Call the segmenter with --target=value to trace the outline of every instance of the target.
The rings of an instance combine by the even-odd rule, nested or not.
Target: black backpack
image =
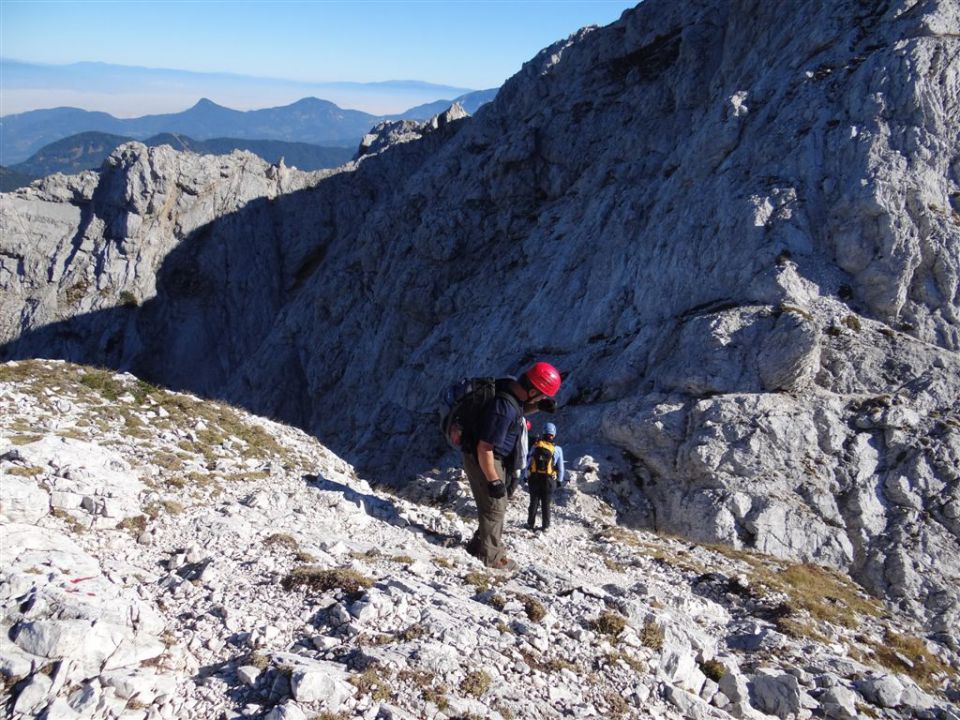
[[[506,388],[509,379],[497,379],[490,377],[462,379],[448,388],[441,394],[441,430],[449,445],[455,449],[467,452],[475,452],[478,439],[479,425],[484,409],[498,394],[507,399],[518,409],[518,422],[523,423],[522,411],[518,401]],[[504,459],[504,465],[514,464],[514,459]],[[523,459],[515,467],[522,467]]]

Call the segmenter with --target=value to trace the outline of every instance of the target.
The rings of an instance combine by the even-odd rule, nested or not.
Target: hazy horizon
[[[169,68],[153,68],[86,61],[67,65],[32,63],[2,56],[0,63],[3,86],[0,101],[0,117],[34,110],[67,107],[108,113],[119,118],[131,118],[146,115],[182,112],[204,98],[234,110],[253,110],[287,105],[310,96],[329,101],[346,110],[358,110],[376,115],[401,113],[413,107],[438,100],[454,98],[481,88],[453,87],[406,79],[359,83],[350,82],[304,83],[278,78],[250,76],[233,73],[201,73]],[[71,83],[84,89],[42,86]]]
[[[461,2],[368,0],[364,2],[289,0],[226,3],[209,0],[117,4],[108,0],[66,1],[4,0],[0,5],[0,38],[5,59],[44,68],[68,68],[81,62],[180,74],[177,78],[146,79],[128,86],[109,81],[90,88],[69,72],[32,84],[6,71],[0,75],[0,116],[36,109],[69,106],[125,117],[183,111],[204,96],[224,106],[240,110],[286,105],[308,95],[319,97],[346,108],[379,115],[397,113],[421,104],[451,97],[428,90],[396,92],[370,86],[396,78],[456,89],[481,90],[499,87],[542,49],[588,25],[607,25],[637,3],[620,0],[466,0]],[[353,82],[357,87],[336,86]]]

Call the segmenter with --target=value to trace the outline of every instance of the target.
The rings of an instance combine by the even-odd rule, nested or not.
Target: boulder
[[[830,688],[820,696],[820,703],[825,716],[834,720],[855,720],[859,715],[857,708],[857,694],[850,689],[840,686]]]
[[[797,680],[793,675],[787,674],[773,675],[759,674],[751,677],[749,685],[750,691],[750,701],[753,706],[766,713],[785,719],[789,717],[796,717],[803,707],[802,698],[803,693]]]
[[[882,675],[868,677],[857,684],[857,689],[868,702],[881,708],[893,708],[898,706],[904,693],[904,686],[894,675]]]

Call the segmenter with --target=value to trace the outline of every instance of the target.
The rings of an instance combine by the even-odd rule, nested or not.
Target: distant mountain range
[[[81,62],[69,64],[40,64],[0,57],[0,75],[3,79],[5,113],[19,113],[37,108],[37,97],[47,98],[44,107],[79,107],[107,112],[119,117],[175,112],[190,106],[199,98],[207,97],[224,106],[243,110],[283,106],[305,97],[320,97],[343,107],[378,115],[399,113],[410,107],[444,98],[454,98],[472,92],[473,88],[411,80],[391,80],[378,82],[324,81],[320,82],[219,72],[201,72],[179,69],[142,67],[99,62]]]
[[[118,146],[136,138],[93,131],[73,135],[46,145],[24,162],[0,169],[0,192],[8,192],[27,185],[35,179],[56,173],[73,174],[84,170],[99,168],[108,155]],[[149,146],[169,145],[179,150],[187,150],[201,154],[227,154],[238,149],[247,150],[274,164],[282,157],[286,164],[304,170],[313,170],[336,167],[350,160],[355,154],[357,148],[339,147],[327,147],[303,143],[269,140],[248,140],[236,138],[215,138],[207,140],[197,140],[182,134],[162,133],[140,141]]]
[[[386,119],[426,119],[445,109],[453,102],[459,102],[471,113],[496,95],[497,89],[472,92],[450,100],[441,100],[418,106],[397,115],[376,116],[360,111],[343,109],[331,102],[315,98],[304,98],[290,105],[258,110],[240,111],[221,106],[207,99],[202,99],[189,109],[179,113],[154,115],[125,119],[102,113],[67,107],[31,111],[0,117],[0,165],[9,167],[25,161],[47,144],[82,133],[95,132],[142,140],[164,133],[183,135],[195,142],[223,138],[242,140],[268,140],[310,144],[315,146],[356,148],[361,138],[376,124]]]

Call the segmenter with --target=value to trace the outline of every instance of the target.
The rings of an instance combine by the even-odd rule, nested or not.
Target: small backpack
[[[545,440],[538,440],[534,445],[532,451],[529,466],[529,476],[532,478],[555,479],[557,474],[554,465],[554,455],[555,445]]]

